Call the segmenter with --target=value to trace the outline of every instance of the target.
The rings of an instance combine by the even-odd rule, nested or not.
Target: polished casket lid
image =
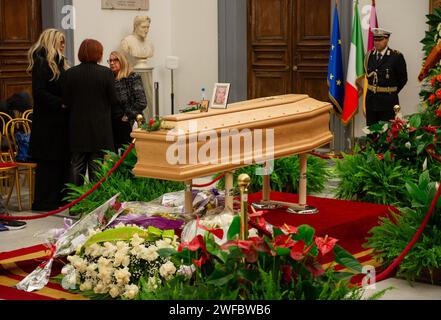
[[[275,159],[292,155],[309,152],[330,142],[333,138],[329,128],[330,113],[332,109],[331,103],[316,100],[306,95],[293,94],[244,101],[228,105],[228,109],[211,109],[207,112],[193,112],[181,114],[164,116],[163,129],[152,132],[136,130],[131,135],[137,139],[135,143],[138,156],[138,161],[133,171],[138,176],[180,181],[188,180],[263,162],[257,155],[261,154],[268,155],[271,150],[271,156]],[[170,161],[170,148],[176,147],[176,143],[179,139],[186,142],[185,160],[178,163]],[[196,154],[200,155],[210,149],[207,143],[212,141],[213,136],[219,139],[219,145],[214,150],[211,144],[210,161],[199,161],[201,157],[195,161]],[[227,152],[221,142],[224,132],[232,132]],[[236,139],[239,135],[250,132],[252,139]],[[273,147],[269,146],[267,141],[273,138]],[[211,156],[215,153],[215,159]]]

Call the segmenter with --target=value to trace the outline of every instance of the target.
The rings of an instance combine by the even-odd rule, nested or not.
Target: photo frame
[[[227,107],[229,91],[230,87],[230,83],[215,83],[211,102],[211,108],[218,109],[226,109]]]

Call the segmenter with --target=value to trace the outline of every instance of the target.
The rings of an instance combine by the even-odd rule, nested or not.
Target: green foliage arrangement
[[[382,204],[393,205],[400,203],[408,203],[407,194],[404,185],[408,182],[416,182],[418,178],[417,170],[408,166],[403,164],[403,161],[398,161],[393,159],[389,150],[383,155],[377,155],[375,151],[370,149],[360,153],[357,146],[356,152],[352,155],[343,154],[343,160],[337,160],[335,172],[342,179],[336,191],[337,198],[343,199]]]
[[[314,300],[361,299],[362,289],[349,284],[349,280],[354,274],[362,273],[362,266],[351,254],[336,244],[337,240],[332,238],[319,238],[314,235],[315,230],[309,226],[303,225],[297,228],[286,226],[286,232],[276,229],[273,237],[259,236],[244,240],[238,240],[240,217],[236,217],[229,229],[228,234],[229,241],[221,246],[216,243],[214,233],[220,230],[211,230],[203,236],[198,236],[189,243],[181,243],[179,250],[167,249],[159,250],[160,255],[172,261],[176,264],[193,265],[197,267],[191,278],[179,276],[167,282],[156,291],[147,290],[146,285],[141,284],[139,300],[188,300],[214,299],[243,300]],[[351,272],[337,272],[331,268],[325,270],[317,261],[318,257],[326,254],[333,251],[336,262],[348,268]]]
[[[433,13],[426,15],[427,21],[429,28],[425,35],[424,39],[419,42],[423,44],[423,49],[425,53],[425,60],[429,54],[434,46],[436,46],[441,39],[441,34],[440,36],[441,28],[441,8],[434,8]]]
[[[82,201],[69,210],[71,215],[82,216],[92,211],[117,193],[120,193],[119,201],[125,202],[128,201],[143,201],[147,202],[155,199],[166,193],[178,191],[184,189],[184,184],[172,181],[137,177],[133,175],[132,170],[136,164],[137,158],[135,149],[133,148],[125,160],[111,176],[94,192]],[[75,200],[84,194],[94,186],[96,182],[105,177],[107,173],[119,160],[120,156],[113,152],[107,151],[105,160],[96,162],[99,164],[99,168],[96,181],[87,181],[83,186],[77,186],[73,184],[67,184],[67,196],[64,200],[71,201]]]
[[[392,214],[391,218],[381,218],[381,224],[371,230],[372,235],[367,242],[367,246],[374,248],[374,253],[377,258],[383,259],[385,265],[391,264],[396,257],[401,253],[410,241],[421,224],[429,208],[437,190],[437,184],[430,181],[429,173],[426,171],[421,175],[417,184],[412,182],[407,182],[405,191],[410,203],[410,206],[399,208],[400,214]],[[406,278],[411,281],[414,281],[422,278],[437,284],[441,284],[441,200],[439,200],[432,217],[419,240],[408,254],[400,265],[397,274]]]
[[[300,170],[299,157],[297,156],[288,157],[274,160],[274,168],[270,178],[271,190],[274,191],[290,193],[297,193],[298,191]],[[308,193],[321,192],[324,188],[331,175],[327,161],[313,156],[309,156],[308,159],[307,173],[308,181]],[[237,190],[237,178],[240,174],[245,173],[251,177],[251,183],[248,189],[251,194],[262,190],[263,180],[263,175],[256,175],[256,169],[261,168],[258,164],[250,166],[241,168],[235,171],[234,178],[235,185],[234,186]],[[221,179],[218,183],[218,188],[223,189],[225,185],[225,179]]]

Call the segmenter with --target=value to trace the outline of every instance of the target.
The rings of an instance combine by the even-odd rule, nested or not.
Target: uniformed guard
[[[405,59],[401,53],[388,47],[389,38],[392,32],[379,28],[373,28],[372,30],[374,37],[374,48],[366,54],[364,65],[368,81],[368,85],[365,104],[366,108],[366,119],[368,127],[380,121],[386,121],[394,119],[395,115],[393,107],[399,104],[399,99],[398,94],[405,85],[408,79]]]

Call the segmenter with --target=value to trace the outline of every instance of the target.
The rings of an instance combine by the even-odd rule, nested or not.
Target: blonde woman
[[[28,70],[32,75],[32,90],[34,104],[33,109],[33,121],[29,153],[33,161],[37,163],[35,183],[35,195],[32,209],[38,211],[49,211],[58,208],[62,203],[62,191],[67,180],[69,171],[69,152],[67,140],[68,114],[62,103],[62,84],[65,71],[69,66],[64,55],[65,43],[65,37],[63,33],[55,29],[48,29],[43,31],[38,40],[30,49],[28,53],[29,65]]]
[[[108,62],[115,78],[115,86],[118,103],[118,109],[113,117],[113,130],[115,149],[117,151],[125,145],[130,144],[131,140],[130,134],[137,115],[142,113],[147,106],[147,102],[143,85],[141,78],[137,73],[134,73],[126,57],[123,53],[114,50],[110,55]]]

